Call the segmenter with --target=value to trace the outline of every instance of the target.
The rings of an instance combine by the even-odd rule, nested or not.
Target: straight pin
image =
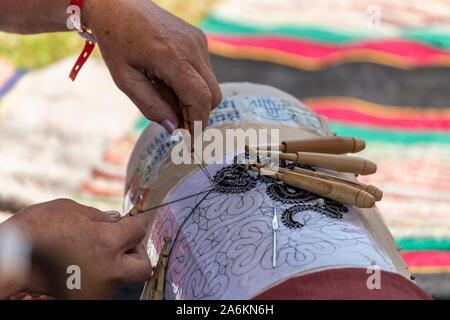
[[[277,265],[276,260],[277,254],[276,249],[277,241],[276,234],[277,236],[277,231],[279,227],[277,216],[277,210],[275,205],[273,208],[274,213],[273,216],[272,224],[273,234],[273,258],[272,256],[273,267],[274,269]]]

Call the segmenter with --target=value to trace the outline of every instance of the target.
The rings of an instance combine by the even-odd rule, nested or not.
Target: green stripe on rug
[[[137,120],[132,130],[132,134],[136,136],[137,137],[139,137],[141,134],[149,124],[150,122],[150,120],[149,120],[144,117],[140,117],[138,121]]]
[[[318,27],[285,26],[275,27],[254,26],[247,24],[239,23],[239,24],[223,21],[211,16],[199,23],[199,26],[202,30],[213,33],[242,34],[257,34],[266,33],[297,37],[301,37],[319,40],[329,42],[339,43],[362,39],[369,37],[366,35],[354,35],[334,32]]]
[[[226,21],[211,15],[199,23],[200,28],[207,32],[231,34],[235,35],[242,34],[250,35],[261,34],[272,34],[305,38],[326,42],[335,43],[342,43],[354,41],[371,39],[375,38],[370,32],[353,32],[346,30],[342,30],[332,31],[328,28],[317,26],[300,26],[286,25],[275,27],[268,27],[248,24],[240,22]],[[400,30],[399,36],[409,39],[416,40],[435,46],[442,48],[450,48],[450,34],[434,30],[419,29],[409,30]]]
[[[403,251],[404,250],[435,250],[450,251],[450,238],[446,239],[425,238],[419,239],[421,238],[401,238],[396,240],[397,246],[401,247]]]
[[[450,34],[437,31],[432,31],[424,29],[424,30],[417,29],[415,30],[404,30],[402,33],[404,37],[420,41],[437,47],[449,49],[450,47]]]
[[[330,122],[329,125],[331,130],[342,136],[357,136],[369,141],[378,141],[390,143],[412,144],[417,143],[437,143],[450,144],[450,133],[442,132],[434,132],[426,131],[420,132],[416,131],[408,132],[410,131],[392,130],[386,130],[371,128],[365,128],[356,126],[352,126]]]
[[[450,144],[450,133],[441,132],[412,132],[396,130],[387,130],[363,128],[362,127],[345,125],[331,122],[328,124],[332,130],[341,136],[357,136],[369,141],[379,141],[393,143],[409,144],[420,143],[441,143]],[[150,121],[142,117],[136,123],[133,129],[133,133],[138,136],[142,133],[149,123]]]

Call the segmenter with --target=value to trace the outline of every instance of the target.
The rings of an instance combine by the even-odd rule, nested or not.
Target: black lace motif
[[[213,179],[215,183],[215,191],[222,193],[241,193],[246,192],[250,190],[256,186],[256,181],[249,173],[245,172],[245,167],[242,165],[232,165],[222,169],[216,173]]]
[[[297,204],[285,210],[282,215],[281,219],[284,225],[289,228],[301,228],[305,225],[294,219],[297,213],[305,211],[313,211],[335,219],[342,219],[344,213],[348,213],[348,209],[342,204],[330,199],[324,198],[304,190],[288,186],[277,180],[260,174],[254,173],[251,174],[245,171],[245,165],[238,163],[238,160],[248,160],[249,155],[246,153],[243,158],[235,157],[234,164],[223,168],[216,173],[213,179],[216,184],[215,191],[222,193],[244,193],[249,191],[259,183],[263,183],[268,185],[266,191],[268,195],[272,200],[281,202],[285,204]],[[315,171],[312,167],[291,163],[281,160],[279,166],[291,170],[295,167],[300,167],[304,169]],[[259,156],[257,160],[259,162]]]

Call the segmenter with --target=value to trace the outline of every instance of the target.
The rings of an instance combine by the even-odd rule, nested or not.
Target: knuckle
[[[158,115],[158,111],[157,113],[158,108],[156,108],[156,106],[154,102],[146,102],[146,103],[139,106],[139,108],[143,115],[149,119],[150,120],[157,121]]]
[[[206,34],[201,30],[202,29],[196,28],[196,32],[195,34],[198,45],[199,44],[203,47],[207,46],[207,38]]]
[[[197,94],[197,99],[196,99],[198,104],[203,105],[211,106],[212,100],[212,95],[209,89],[203,88],[202,90],[201,88]]]
[[[174,60],[174,67],[178,69],[179,70],[188,70],[190,63],[189,65],[189,60],[187,56],[181,52],[178,52],[173,54]]]
[[[103,247],[106,250],[111,251],[115,250],[118,246],[119,242],[117,238],[113,236],[110,232],[101,232],[98,236],[98,242],[102,248]],[[107,231],[109,230],[105,230],[103,231]]]
[[[217,92],[214,96],[214,98],[213,102],[212,107],[215,108],[222,102],[223,98],[222,91],[221,93],[220,87],[218,87],[218,91]]]
[[[164,61],[172,60],[175,63],[181,62],[186,60],[185,53],[187,50],[185,45],[180,45],[176,42],[172,43],[169,43],[165,45],[164,46],[160,51],[160,57],[164,57]]]
[[[146,223],[141,223],[141,220],[135,220],[137,221],[133,221],[132,228],[133,234],[134,234],[136,239],[140,237],[144,237],[146,233]]]
[[[129,89],[129,82],[125,79],[122,77],[113,77],[113,79],[117,87],[122,91],[126,92],[128,87]]]
[[[160,58],[167,57],[171,51],[167,45],[156,44],[146,50],[149,52],[149,57],[153,60]]]
[[[167,45],[165,48],[161,53],[168,57],[173,59],[178,60],[179,56],[179,51],[177,47],[178,46],[172,45]]]

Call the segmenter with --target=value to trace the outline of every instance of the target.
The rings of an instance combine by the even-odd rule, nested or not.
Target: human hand
[[[162,9],[152,2],[147,0],[113,0],[109,1],[99,0],[88,0],[83,7],[83,23],[92,30],[103,57],[117,86],[132,100],[146,117],[161,124],[170,132],[180,125],[176,115],[167,102],[162,99],[152,82],[153,78],[161,80],[175,92],[179,98],[188,108],[189,118],[193,129],[193,121],[202,121],[204,129],[209,119],[209,113],[222,101],[222,94],[210,63],[206,37],[202,31]]]
[[[9,297],[8,296],[8,300],[53,300],[54,298],[44,295],[39,295],[41,296],[34,297],[28,293],[24,292],[20,292],[18,293],[13,295]]]
[[[151,265],[144,247],[141,241],[145,235],[148,218],[145,214],[133,216],[119,221],[119,216],[109,214],[91,207],[81,205],[71,200],[61,199],[31,206],[19,212],[2,224],[0,228],[16,228],[30,240],[34,247],[41,248],[55,248],[57,252],[64,253],[65,266],[51,278],[67,280],[66,268],[70,265],[76,265],[80,266],[82,277],[89,274],[93,282],[81,283],[81,289],[90,290],[90,284],[104,288],[111,288],[121,283],[130,284],[141,283],[151,276]],[[30,278],[23,282],[25,287],[18,289],[21,291],[54,295],[45,280],[33,274]],[[57,285],[65,288],[66,282]]]

